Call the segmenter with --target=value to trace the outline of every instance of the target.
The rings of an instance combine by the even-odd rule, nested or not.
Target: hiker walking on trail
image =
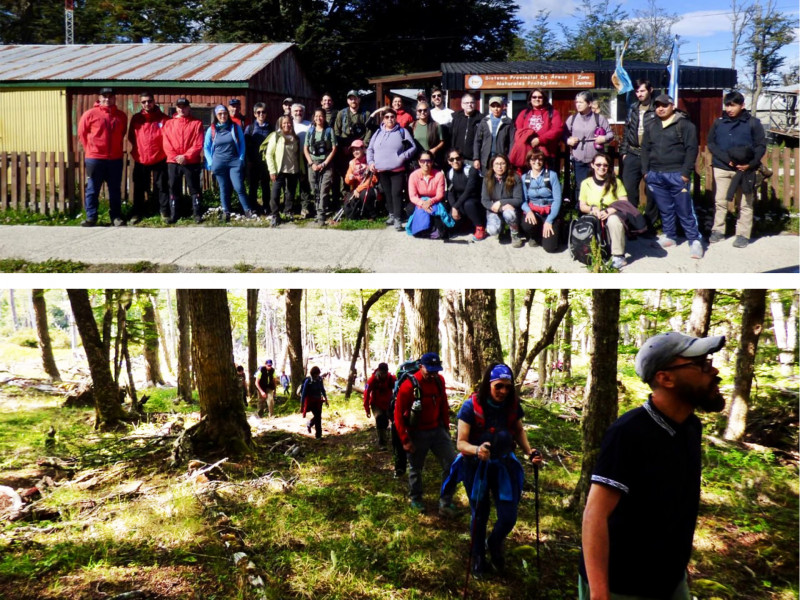
[[[282,370],[280,377],[280,383],[283,388],[284,395],[288,395],[290,383],[289,377],[286,375],[285,370]]]
[[[273,367],[273,361],[268,359],[263,366],[258,369],[254,374],[255,384],[259,395],[258,404],[258,416],[263,417],[265,408],[268,408],[268,417],[273,418],[274,402],[276,389],[275,370]]]
[[[381,362],[366,383],[364,393],[364,408],[368,419],[374,413],[378,438],[378,443],[381,449],[387,449],[387,436],[389,428],[389,409],[396,378],[389,371],[388,364]]]
[[[653,336],[645,342],[636,356],[635,369],[640,378],[652,388],[652,394],[645,404],[624,414],[606,432],[593,474],[583,517],[581,559],[579,569],[579,599],[601,600],[619,598],[661,598],[671,600],[687,600],[691,597],[686,577],[700,501],[702,425],[694,411],[720,412],[726,403],[719,390],[719,373],[709,356],[724,347],[725,336],[697,338],[673,332]]]
[[[523,486],[524,474],[522,466],[514,453],[515,441],[536,466],[542,462],[540,454],[530,447],[522,422],[524,414],[514,383],[513,373],[507,365],[493,362],[485,371],[477,392],[464,402],[458,413],[457,449],[461,452],[451,467],[450,475],[442,488],[454,487],[459,480],[464,482],[471,509],[471,565],[473,577],[480,578],[491,572],[504,570],[504,541],[515,525]],[[487,542],[486,533],[492,501],[495,506],[497,518]],[[486,559],[487,548],[490,556],[490,563]]]
[[[316,440],[322,437],[321,415],[323,403],[329,405],[319,367],[315,366],[311,368],[308,377],[303,381],[300,398],[302,415],[305,420],[306,413],[311,411],[312,417],[307,423],[307,428],[309,435],[314,427]]]
[[[442,370],[440,356],[433,352],[424,354],[420,359],[418,371],[405,378],[398,389],[395,405],[394,421],[398,436],[408,456],[409,467],[409,493],[412,508],[420,512],[424,512],[422,481],[422,472],[428,451],[432,451],[438,460],[442,470],[442,480],[446,477],[456,455],[449,432],[449,409],[443,377],[439,374]],[[456,512],[452,500],[452,490],[439,496],[439,515],[450,516]]]

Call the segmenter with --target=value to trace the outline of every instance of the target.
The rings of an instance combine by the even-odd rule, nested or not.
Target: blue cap
[[[442,367],[440,358],[437,353],[430,352],[423,355],[420,359],[420,364],[425,367],[427,371],[432,372],[438,372],[442,371]]]
[[[265,364],[271,366],[273,365],[273,361],[271,359],[267,359]]]
[[[503,364],[497,364],[492,370],[490,374],[490,383],[498,380],[513,380],[513,374],[511,370],[507,365]]]

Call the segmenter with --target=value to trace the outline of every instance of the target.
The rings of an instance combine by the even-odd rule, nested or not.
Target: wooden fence
[[[86,177],[83,154],[44,152],[18,153],[0,152],[0,211],[13,210],[34,212],[44,214],[74,214],[82,209],[86,183]],[[761,161],[773,171],[773,176],[762,183],[758,200],[778,203],[792,212],[800,212],[800,149],[771,147]],[[693,195],[696,203],[713,203],[714,189],[710,151],[705,146],[699,153],[693,185]],[[127,153],[123,158],[122,197],[124,203],[132,203],[134,186],[133,179],[133,158]],[[562,173],[570,168],[566,153],[560,153],[558,164]],[[210,173],[204,170],[201,185],[204,190],[213,185]],[[613,149],[612,158],[616,166],[620,160]],[[569,194],[569,186],[565,186],[565,194]]]

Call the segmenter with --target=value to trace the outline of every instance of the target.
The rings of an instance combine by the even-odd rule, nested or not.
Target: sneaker
[[[713,244],[724,240],[725,238],[725,234],[717,231],[712,231],[709,238],[709,242]]]
[[[732,245],[733,245],[734,248],[746,248],[749,243],[749,239],[743,236],[737,235]]]
[[[272,215],[270,218],[270,223],[271,227],[277,227],[281,222],[281,218],[277,215]]]
[[[395,219],[393,215],[390,215],[385,221],[385,225],[390,226],[394,224],[395,223]]]
[[[94,227],[98,224],[96,220],[85,219],[85,220],[81,222],[81,226],[84,227]]]
[[[531,238],[528,242],[528,246],[531,247],[539,247],[540,245],[535,239]]]
[[[137,214],[135,214],[130,217],[128,221],[130,225],[135,225],[141,221],[142,217]]]
[[[431,240],[437,240],[441,238],[441,235],[437,229],[434,229],[430,234],[430,236],[429,236]]]
[[[309,421],[307,423],[307,430],[310,435],[312,431],[312,423],[313,422]]]
[[[704,250],[702,244],[700,240],[695,240],[690,243],[689,247],[690,251],[690,257],[694,259],[702,259],[704,255]]]
[[[406,229],[400,221],[395,221],[394,227],[397,232],[402,232]]]
[[[480,241],[484,240],[487,236],[485,228],[481,226],[477,226],[474,233],[472,237],[473,241]]]
[[[616,255],[612,257],[611,266],[615,269],[619,270],[627,264],[627,262],[624,256]]]
[[[302,211],[301,209],[300,217],[301,219],[305,219],[309,217],[309,211],[305,209],[303,209]]]
[[[676,241],[674,239],[664,236],[658,238],[658,243],[660,247],[665,248],[673,247],[676,245]]]
[[[456,506],[451,502],[448,504],[440,504],[438,511],[438,514],[443,517],[449,518],[453,518],[458,515],[458,511]]]
[[[254,219],[258,216],[255,212],[251,210],[247,210],[246,212],[245,210],[244,217],[247,219]]]
[[[419,500],[412,500],[410,504],[411,508],[416,511],[420,513],[424,513],[425,511],[425,505]]]
[[[524,240],[521,238],[517,236],[512,236],[512,242],[511,244],[512,248],[522,248],[524,245]]]
[[[231,217],[230,213],[226,213],[228,212],[224,213],[223,219],[225,223],[229,223],[231,219]]]
[[[115,218],[112,223],[114,227],[118,227],[125,226],[125,221],[120,218]]]

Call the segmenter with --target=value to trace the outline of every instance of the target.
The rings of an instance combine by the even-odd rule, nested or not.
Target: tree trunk
[[[571,375],[572,346],[573,330],[573,315],[571,307],[570,307],[565,315],[563,325],[563,345],[564,349],[563,356],[563,372],[565,378],[570,379]]]
[[[744,434],[746,427],[746,422],[752,382],[754,374],[755,358],[758,347],[759,338],[763,328],[766,305],[766,290],[744,290],[741,301],[743,309],[741,335],[737,352],[733,395],[728,423],[724,436],[726,440],[740,440]]]
[[[252,449],[251,432],[247,419],[235,368],[227,294],[226,290],[187,290],[186,295],[191,316],[196,360],[195,369],[197,380],[201,415],[202,419],[190,435],[193,451],[201,453],[222,451],[228,455],[240,455],[248,453]]]
[[[595,465],[603,437],[607,429],[616,418],[618,410],[617,383],[617,362],[619,334],[620,289],[597,289],[592,292],[593,302],[592,334],[594,351],[590,358],[590,365],[585,396],[582,423],[582,438],[583,456],[580,479],[573,493],[571,506],[578,514],[582,513],[590,485],[590,477]]]
[[[516,387],[520,389],[526,377],[531,365],[538,354],[545,348],[553,343],[557,330],[569,307],[569,290],[561,289],[559,302],[555,310],[551,315],[551,319],[547,328],[543,333],[541,338],[535,343],[526,356],[518,373],[516,373]]]
[[[176,289],[176,295],[178,340],[178,377],[177,398],[188,403],[192,401],[191,345],[191,336],[190,317],[187,294],[186,290]]]
[[[15,294],[13,289],[9,289],[9,305],[11,316],[12,329],[15,333],[19,328],[18,321],[15,303]]]
[[[114,314],[116,310],[116,299],[117,295],[113,289],[105,289],[104,294],[104,312],[102,330],[102,341],[105,347],[106,354],[110,356],[111,333]],[[115,365],[118,352],[118,347],[115,350]],[[117,341],[120,335],[117,335]]]
[[[793,294],[788,320],[785,315],[784,308],[779,292],[771,292],[770,297],[770,306],[776,345],[780,351],[779,356],[780,372],[783,377],[791,377],[795,360],[795,350],[797,343],[797,305],[798,293]]]
[[[34,289],[31,294],[40,349],[42,356],[43,367],[50,379],[56,382],[62,381],[54,358],[48,326],[47,311],[46,303],[43,289]]]
[[[496,319],[497,308],[495,290],[491,289],[466,289],[464,296],[464,312],[468,328],[472,333],[473,354],[472,361],[466,365],[469,376],[466,381],[471,386],[478,384],[486,367],[492,362],[503,362],[503,353]]]
[[[455,379],[461,381],[463,377],[463,354],[461,350],[459,321],[457,314],[457,306],[459,302],[458,291],[454,290],[446,290],[443,295],[444,309],[445,307],[444,318],[448,341],[449,353],[448,359],[452,366],[451,370]]]
[[[509,343],[510,353],[512,356],[517,344],[516,315],[515,300],[515,293],[514,289],[509,289],[509,326],[510,336]]]
[[[438,309],[439,295],[439,289],[417,289],[413,290],[404,290],[407,301],[406,306],[410,308],[408,312],[412,339],[411,348],[412,356],[416,359],[429,352],[439,352],[439,340],[438,327],[439,313]]]
[[[142,316],[143,334],[144,338],[143,343],[143,352],[145,360],[145,367],[146,380],[152,385],[163,385],[164,381],[160,371],[159,352],[159,337],[157,328],[155,322],[155,311],[150,295],[144,294],[141,297],[143,311]]]
[[[345,400],[349,400],[354,385],[357,372],[356,369],[356,364],[361,347],[362,341],[366,335],[367,322],[369,309],[384,295],[390,291],[389,289],[382,289],[374,292],[363,306],[355,347],[352,356],[349,370],[349,374],[345,394]],[[365,372],[365,378],[368,373]]]
[[[545,388],[547,381],[548,351],[546,346],[540,354],[538,358],[538,366],[537,395],[540,399],[545,397]],[[551,305],[553,298],[548,295],[545,301],[545,305],[542,316],[542,324],[541,331],[544,332],[548,330],[551,317]],[[553,338],[555,341],[555,333]]]
[[[173,373],[170,349],[170,345],[168,342],[168,333],[165,329],[163,323],[159,310],[158,303],[158,297],[155,295],[149,295],[153,306],[154,323],[155,323],[160,345],[169,374]]]
[[[535,289],[528,289],[526,292],[520,316],[521,320],[520,325],[519,334],[512,364],[512,370],[515,374],[519,373],[528,350],[530,322],[530,315],[535,293]]]
[[[301,319],[301,306],[303,293],[303,289],[286,289],[286,331],[288,342],[288,351],[292,386],[290,397],[293,400],[299,399],[297,392],[301,386],[304,376]]]
[[[695,291],[692,303],[691,313],[688,326],[688,334],[697,337],[707,337],[709,331],[714,300],[715,296],[715,289],[699,289]]]
[[[400,310],[398,332],[399,332],[398,349],[398,365],[403,363],[406,359],[406,317],[405,302],[403,302],[403,306]],[[401,290],[400,295],[401,300],[405,297]]]
[[[109,359],[107,350],[101,340],[90,302],[87,289],[68,289],[67,291],[75,321],[83,344],[92,377],[96,417],[95,428],[108,429],[117,428],[128,416],[120,404],[118,387],[114,383],[109,366]]]
[[[248,347],[248,371],[247,375],[248,379],[248,387],[251,397],[255,397],[256,393],[255,380],[254,375],[259,366],[257,355],[257,327],[258,305],[258,289],[247,289],[247,325]],[[278,357],[273,357],[274,361]]]

